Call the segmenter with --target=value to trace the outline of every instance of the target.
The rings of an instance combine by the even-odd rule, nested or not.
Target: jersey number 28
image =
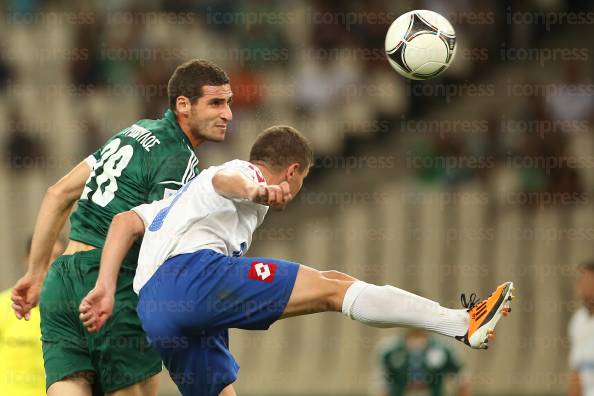
[[[102,207],[107,206],[113,199],[118,188],[117,179],[128,164],[133,155],[133,148],[130,144],[120,147],[121,139],[114,139],[107,145],[103,149],[101,153],[101,157],[95,164],[84,191],[81,197],[87,198],[88,193],[92,191],[88,186],[89,182],[96,176],[97,187],[91,198],[93,202]],[[102,173],[97,176],[97,171],[102,167]]]

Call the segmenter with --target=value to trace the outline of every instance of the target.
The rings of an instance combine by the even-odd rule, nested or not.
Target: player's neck
[[[264,163],[259,161],[250,162],[259,169],[263,175],[265,179],[267,184],[272,185],[280,184],[283,180],[282,175],[278,172],[276,172],[269,167]]]
[[[176,120],[179,127],[182,131],[189,141],[193,149],[202,144],[205,140],[203,137],[197,137],[191,132],[190,128],[183,118],[176,114]]]
[[[200,145],[204,142],[205,138],[196,137],[192,134],[188,126],[186,125],[181,125],[180,123],[180,127],[192,146],[193,149]]]

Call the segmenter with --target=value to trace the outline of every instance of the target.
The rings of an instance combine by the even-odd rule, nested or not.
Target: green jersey
[[[92,171],[79,200],[77,208],[70,217],[71,227],[70,239],[102,248],[113,217],[136,206],[162,199],[172,194],[198,174],[198,160],[193,151],[190,142],[179,126],[172,110],[167,110],[163,118],[156,120],[141,120],[119,132],[110,139],[96,152],[87,159]],[[123,266],[135,268],[141,241],[136,241],[125,260]]]
[[[380,359],[385,387],[390,396],[401,396],[409,394],[433,396],[445,395],[444,380],[448,375],[458,373],[461,367],[452,349],[433,337],[430,337],[424,347],[417,349],[409,349],[404,339],[398,338],[383,345],[380,352]]]

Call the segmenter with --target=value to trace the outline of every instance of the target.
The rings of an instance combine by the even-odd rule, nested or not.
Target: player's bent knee
[[[340,280],[335,278],[342,278],[336,273],[326,273],[330,276],[325,276],[323,272],[301,265],[297,278],[289,303],[283,314],[283,318],[288,317],[319,312],[332,311],[341,311],[344,294],[353,281]]]

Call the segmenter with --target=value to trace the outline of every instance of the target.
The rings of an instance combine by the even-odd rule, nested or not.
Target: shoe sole
[[[506,288],[500,297],[498,304],[491,310],[492,317],[485,323],[477,329],[469,339],[469,343],[472,348],[479,349],[488,349],[488,343],[489,339],[494,338],[494,331],[496,325],[502,316],[506,316],[511,310],[511,302],[514,298],[513,293],[514,289],[513,282],[508,282]]]

